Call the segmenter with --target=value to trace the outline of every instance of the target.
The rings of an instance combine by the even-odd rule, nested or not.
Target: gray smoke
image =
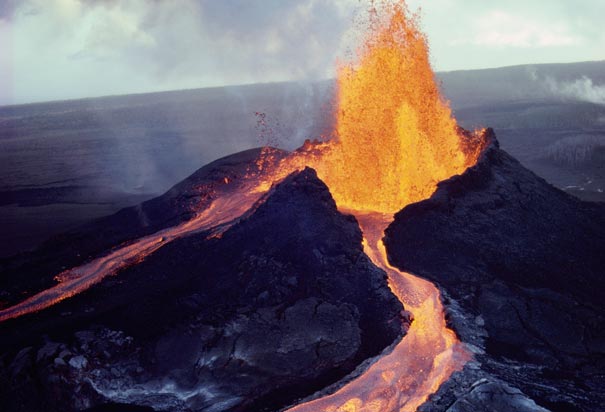
[[[20,73],[17,85],[29,91],[33,96],[16,96],[16,103],[30,101],[147,91],[291,80],[308,81],[334,77],[334,61],[347,50],[350,29],[358,7],[342,0],[312,0],[303,2],[274,0],[253,1],[237,0],[158,0],[154,1],[140,0],[121,1],[107,0],[26,0],[19,2],[0,0],[0,23],[4,20],[20,50],[35,50],[36,64],[46,67],[43,71],[27,70],[32,61],[13,60],[15,70]]]
[[[549,91],[555,95],[563,98],[588,102],[598,104],[605,105],[605,85],[599,85],[594,83],[592,79],[586,76],[582,77],[572,81],[558,81],[550,76],[545,79],[545,84]]]

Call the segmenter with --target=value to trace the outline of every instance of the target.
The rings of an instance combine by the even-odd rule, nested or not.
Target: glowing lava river
[[[390,289],[402,302],[407,310],[413,313],[414,319],[406,335],[390,353],[382,357],[360,376],[333,394],[292,408],[293,412],[309,411],[344,412],[363,411],[372,412],[395,411],[415,411],[454,371],[459,370],[470,357],[453,332],[446,325],[439,290],[431,283],[407,273],[401,272],[389,264],[382,240],[384,230],[390,223],[392,216],[378,213],[353,213],[359,222],[364,234],[364,250],[374,264],[387,272]]]
[[[192,220],[117,247],[105,255],[58,275],[59,284],[0,312],[0,322],[41,310],[83,291],[110,275],[116,275],[121,269],[139,262],[163,246],[178,238],[201,232],[220,233],[247,213],[270,191],[271,186],[289,174],[308,166],[313,168],[329,188],[340,210],[357,218],[364,236],[364,251],[375,265],[387,273],[390,288],[414,318],[406,334],[391,352],[377,359],[365,371],[332,394],[294,406],[290,411],[375,411],[415,411],[454,371],[459,370],[470,357],[452,330],[447,328],[439,291],[432,283],[400,271],[389,264],[382,237],[394,214],[407,205],[430,197],[440,181],[461,173],[475,163],[484,146],[482,132],[465,132],[458,128],[447,104],[442,99],[429,62],[426,37],[418,29],[418,17],[409,13],[403,3],[371,9],[369,31],[354,63],[339,68],[334,138],[326,142],[308,143],[279,161],[265,153],[273,165],[260,173],[225,186],[212,203]]]

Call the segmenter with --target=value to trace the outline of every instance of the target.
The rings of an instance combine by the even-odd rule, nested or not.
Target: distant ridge
[[[491,75],[507,75],[527,73],[527,70],[536,70],[557,77],[561,76],[565,78],[570,76],[585,75],[599,82],[605,82],[605,60],[564,63],[550,63],[526,64],[477,69],[462,69],[439,71],[435,73],[443,81],[446,88],[451,81],[461,81],[458,77],[462,76],[467,82],[466,75],[480,76],[480,80],[489,80]],[[183,95],[205,91],[232,89],[240,89],[252,87],[270,87],[288,84],[323,83],[331,83],[335,79],[324,79],[313,81],[284,81],[252,83],[180,89],[129,93],[125,94],[115,94],[66,99],[38,101],[14,104],[0,104],[0,112],[6,108],[25,106],[67,103],[85,101],[118,99],[128,97],[132,98],[140,96],[150,97],[157,96]]]

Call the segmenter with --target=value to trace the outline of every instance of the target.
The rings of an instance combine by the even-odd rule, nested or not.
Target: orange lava
[[[393,213],[408,204],[428,198],[434,191],[438,182],[460,173],[475,162],[482,147],[478,134],[466,135],[460,132],[447,103],[442,99],[429,60],[427,40],[419,28],[418,16],[410,14],[404,3],[384,2],[370,10],[370,27],[356,60],[340,67],[338,75],[338,93],[335,140],[323,143],[307,144],[290,157],[283,160],[282,176],[307,164],[316,169],[320,178],[327,184],[338,205],[350,209]],[[270,185],[268,180],[263,187]]]
[[[291,408],[289,412],[385,412],[398,411],[413,412],[426,401],[453,372],[460,369],[471,357],[451,330],[447,328],[438,289],[430,282],[400,271],[389,264],[382,240],[384,230],[392,220],[389,214],[354,212],[364,233],[364,250],[374,264],[387,272],[390,289],[404,304],[407,310],[413,313],[414,319],[406,335],[389,354],[380,358],[361,375],[333,394]]]
[[[84,291],[108,276],[114,275],[124,268],[138,263],[163,246],[179,238],[208,230],[213,230],[212,236],[217,236],[235,222],[239,217],[252,208],[255,202],[259,200],[262,194],[248,188],[225,192],[194,218],[179,225],[165,229],[148,236],[143,237],[114,249],[106,255],[97,258],[87,263],[60,273],[55,278],[59,283],[19,303],[0,311],[0,322],[42,310]]]

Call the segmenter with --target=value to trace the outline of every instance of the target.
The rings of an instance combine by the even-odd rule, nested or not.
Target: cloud
[[[9,20],[14,14],[16,8],[18,4],[17,0],[0,0],[0,21],[3,20]]]
[[[11,25],[14,52],[11,62],[15,92],[22,100],[39,99],[46,95],[52,99],[62,86],[64,97],[77,97],[77,90],[98,94],[140,91],[198,87],[228,84],[325,78],[333,75],[335,57],[341,52],[356,9],[355,3],[348,0],[314,0],[301,2],[293,1],[267,0],[255,2],[242,0],[211,1],[207,0],[105,0],[26,0],[18,3],[4,2],[0,12]]]
[[[552,22],[547,23],[515,15],[502,11],[492,11],[480,17],[474,25],[474,35],[469,41],[476,45],[498,47],[537,48],[577,45],[581,43],[582,39],[571,33],[569,28],[563,23]]]

